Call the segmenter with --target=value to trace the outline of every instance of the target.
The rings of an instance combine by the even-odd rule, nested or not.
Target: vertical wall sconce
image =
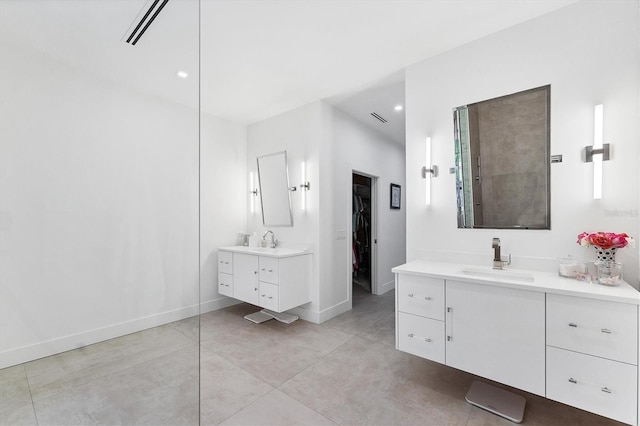
[[[593,177],[593,199],[602,199],[602,185],[603,181],[602,166],[602,162],[610,159],[610,145],[603,143],[604,130],[603,127],[603,111],[604,109],[602,104],[600,104],[595,106],[594,113],[594,141],[593,146],[586,146],[584,150],[585,154],[584,158],[585,162],[593,162],[593,168],[594,172]]]
[[[431,179],[437,177],[438,173],[438,167],[431,164],[431,138],[427,136],[426,140],[425,151],[425,161],[426,165],[422,169],[422,177],[426,180],[425,185],[425,204],[430,206],[431,202]]]
[[[249,177],[249,181],[250,203],[250,211],[252,214],[255,213],[255,199],[258,195],[258,191],[256,187],[255,188],[254,173],[250,171]]]
[[[303,161],[301,164],[301,177],[302,183],[300,184],[301,194],[301,206],[302,210],[306,210],[306,193],[310,188],[310,184],[307,180],[306,171],[306,163]]]

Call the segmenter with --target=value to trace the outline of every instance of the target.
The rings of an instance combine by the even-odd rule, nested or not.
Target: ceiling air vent
[[[170,0],[154,0],[152,4],[144,14],[137,24],[134,22],[132,25],[136,24],[133,30],[130,34],[126,40],[126,42],[132,45],[135,45],[153,22],[168,2]]]
[[[383,123],[387,123],[389,121],[375,112],[372,112],[371,115],[378,120]]]

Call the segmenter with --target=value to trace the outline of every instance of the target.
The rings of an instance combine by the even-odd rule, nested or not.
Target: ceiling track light
[[[161,11],[165,7],[169,0],[162,0],[162,2],[158,7],[159,0],[154,0],[152,4],[143,16],[141,20],[137,24],[125,42],[134,45],[135,45],[153,22]]]
[[[378,120],[383,123],[387,123],[389,121],[375,112],[371,112],[371,115]]]

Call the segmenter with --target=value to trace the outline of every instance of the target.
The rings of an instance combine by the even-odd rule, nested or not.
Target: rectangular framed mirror
[[[274,153],[257,157],[257,163],[263,222],[264,226],[293,226],[293,219],[291,205],[286,151]]]
[[[530,229],[550,229],[550,86],[548,85],[455,108],[453,113],[455,142],[457,217],[458,228],[478,228],[501,229],[509,228]]]

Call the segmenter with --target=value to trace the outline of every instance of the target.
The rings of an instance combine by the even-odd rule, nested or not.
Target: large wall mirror
[[[493,228],[550,229],[550,85],[454,108],[457,214],[458,228]]]
[[[274,153],[257,157],[257,162],[263,222],[264,226],[293,226],[293,220],[291,207],[289,183],[286,151]]]

